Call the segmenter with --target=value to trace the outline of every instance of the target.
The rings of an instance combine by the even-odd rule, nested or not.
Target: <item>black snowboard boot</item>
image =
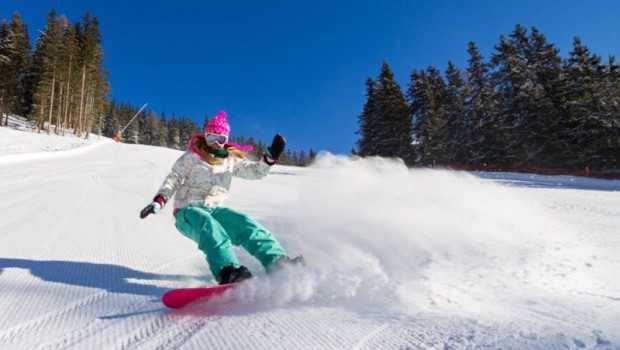
[[[252,274],[245,266],[241,266],[237,268],[231,265],[225,267],[220,271],[218,281],[220,285],[232,283],[237,283],[242,281],[248,279],[252,278]]]
[[[288,266],[294,267],[301,266],[305,266],[306,264],[305,260],[302,254],[292,259],[287,256],[283,256],[276,260],[267,270],[268,273],[276,272],[281,270]]]

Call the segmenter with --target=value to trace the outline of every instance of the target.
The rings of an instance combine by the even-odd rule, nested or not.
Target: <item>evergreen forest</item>
[[[70,129],[74,134],[88,138],[91,132],[111,138],[123,131],[120,137],[121,142],[158,146],[181,150],[187,149],[191,136],[202,132],[208,120],[208,115],[200,126],[189,116],[178,117],[173,113],[169,119],[163,111],[159,116],[153,111],[138,113],[140,109],[126,102],[118,102],[108,98],[111,87],[107,78],[108,73],[103,66],[104,54],[98,20],[86,13],[81,20],[72,24],[66,16],[57,14],[52,8],[48,13],[45,26],[32,46],[27,27],[17,11],[10,20],[0,18],[0,116],[4,116],[0,124],[7,126],[9,114],[26,116],[38,131],[62,135]],[[317,156],[313,149],[298,152],[287,149],[279,160],[279,164],[306,166]],[[254,146],[249,158],[259,159],[266,147],[265,141],[237,135],[230,140],[240,144]]]
[[[619,168],[620,144],[620,67],[613,56],[604,59],[593,53],[576,36],[568,57],[561,57],[558,49],[539,30],[516,25],[512,33],[500,37],[490,58],[485,60],[474,41],[468,43],[468,65],[463,71],[449,61],[444,72],[433,66],[412,70],[407,90],[403,91],[396,81],[388,63],[384,61],[379,76],[375,79],[369,77],[366,82],[366,102],[358,118],[359,138],[352,153],[362,156],[398,157],[411,166],[436,166],[466,169],[558,172],[584,169],[617,174]]]
[[[616,173],[620,167],[620,66],[612,55],[606,58],[593,53],[575,36],[572,49],[566,57],[537,29],[516,25],[512,33],[501,36],[490,57],[485,59],[474,42],[468,42],[468,65],[462,70],[449,61],[443,72],[433,66],[412,69],[406,91],[399,86],[388,63],[384,61],[378,77],[366,79],[366,101],[358,118],[358,140],[351,154],[359,156],[400,157],[408,166],[437,166],[464,169],[531,171],[589,170]],[[91,132],[112,138],[119,133],[123,142],[186,149],[191,136],[204,129],[189,116],[158,114],[150,109],[143,113],[130,103],[113,101],[109,96],[111,89],[103,63],[102,39],[97,19],[87,14],[74,24],[51,8],[47,16],[46,25],[32,45],[26,25],[16,11],[11,19],[0,19],[0,116],[5,116],[0,123],[7,126],[9,114],[25,115],[39,132],[63,134],[68,130],[87,138]],[[317,154],[311,149],[306,152],[286,151],[279,163],[288,165],[307,165]],[[260,157],[266,146],[264,141],[237,135],[232,141],[254,146],[251,156]]]

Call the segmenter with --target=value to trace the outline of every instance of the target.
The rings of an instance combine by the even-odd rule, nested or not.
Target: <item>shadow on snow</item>
[[[170,275],[150,273],[140,271],[117,265],[81,262],[46,260],[40,260],[12,259],[0,258],[0,274],[7,268],[17,268],[29,270],[31,274],[45,281],[77,286],[103,289],[109,292],[153,296],[159,296],[171,289],[148,284],[135,283],[128,280],[136,280],[151,283],[160,280],[176,281],[187,279],[189,276],[179,275]]]
[[[537,188],[575,189],[582,190],[611,191],[620,191],[620,181],[614,180],[597,179],[577,176],[553,176],[522,173],[492,172],[471,172],[469,173],[481,179],[491,180],[505,185],[514,187]]]

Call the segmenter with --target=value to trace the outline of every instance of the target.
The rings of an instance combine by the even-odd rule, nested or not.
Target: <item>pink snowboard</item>
[[[174,308],[181,308],[198,300],[205,301],[234,288],[239,285],[236,282],[231,284],[220,285],[207,287],[189,288],[176,289],[169,291],[163,295],[162,300],[167,307]]]

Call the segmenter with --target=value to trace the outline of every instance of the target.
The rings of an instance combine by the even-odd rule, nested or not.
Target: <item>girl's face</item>
[[[206,141],[208,146],[215,149],[223,149],[225,145],[228,140],[228,138],[226,135],[222,135],[213,133],[207,133],[205,136]]]

